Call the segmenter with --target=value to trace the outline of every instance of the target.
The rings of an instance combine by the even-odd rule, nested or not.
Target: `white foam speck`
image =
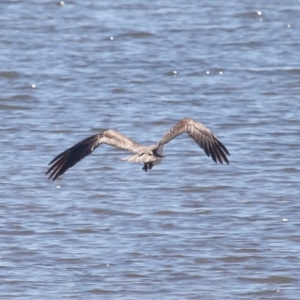
[[[36,88],[36,85],[34,84],[31,85],[32,88]]]
[[[290,28],[291,26],[291,24],[287,24],[287,27]]]
[[[289,221],[289,219],[287,218],[283,218],[282,221],[285,222]]]
[[[58,185],[55,187],[59,189],[61,187]]]
[[[60,1],[60,5],[64,6],[65,4],[65,2],[64,1]]]
[[[262,12],[261,11],[257,11],[258,16],[259,15],[262,15]]]
[[[111,35],[110,40],[113,40],[115,38],[112,36]]]
[[[221,71],[218,73],[222,75],[223,73],[223,71]]]
[[[177,73],[176,69],[175,71],[174,69],[173,74],[176,75]]]
[[[206,74],[210,74],[210,71],[206,71]]]

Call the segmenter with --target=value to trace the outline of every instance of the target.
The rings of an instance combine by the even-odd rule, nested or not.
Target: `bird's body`
[[[230,164],[226,156],[230,154],[229,153],[225,146],[219,141],[209,129],[202,124],[187,118],[180,121],[171,128],[162,138],[157,144],[146,146],[139,144],[122,134],[112,129],[109,129],[87,138],[74,145],[57,156],[48,164],[51,165],[46,174],[50,174],[49,179],[55,180],[58,176],[62,175],[65,171],[73,166],[78,162],[91,153],[99,146],[104,143],[116,148],[132,152],[135,155],[122,159],[131,162],[144,164],[143,169],[146,172],[163,159],[163,151],[164,145],[179,135],[185,132],[204,150],[208,157],[210,155],[215,162]]]

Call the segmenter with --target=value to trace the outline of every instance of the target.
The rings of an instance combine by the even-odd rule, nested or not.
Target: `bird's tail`
[[[132,156],[121,159],[123,160],[134,163],[151,163],[160,162],[164,156],[162,155],[163,153],[163,146],[161,147],[156,146],[158,145],[154,145],[149,147],[152,149],[146,149]]]
[[[127,161],[133,163],[139,163],[152,162],[156,160],[156,158],[152,155],[147,154],[143,153],[142,154],[138,154],[131,156],[123,158],[122,159],[123,161]]]

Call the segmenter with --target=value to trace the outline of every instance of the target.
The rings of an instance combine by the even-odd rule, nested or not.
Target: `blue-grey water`
[[[300,41],[300,2],[295,0],[275,1],[207,1],[108,1],[9,0],[0,2],[0,114],[1,148],[0,193],[0,299],[300,299],[300,203],[299,194],[300,172]],[[185,134],[166,145],[164,162],[146,173],[141,170],[142,166],[119,161],[128,154],[105,145],[68,171],[55,182],[49,181],[45,175],[49,161],[56,155],[84,138],[108,128],[113,128],[141,143],[156,143],[168,129],[183,117],[189,117],[207,125],[231,152],[230,165],[217,165]]]

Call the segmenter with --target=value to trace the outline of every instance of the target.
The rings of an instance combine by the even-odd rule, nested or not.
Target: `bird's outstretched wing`
[[[47,176],[50,172],[49,179],[55,180],[59,176],[66,172],[65,171],[73,166],[78,162],[88,155],[92,153],[98,146],[104,143],[120,149],[138,153],[139,149],[144,147],[125,136],[114,130],[110,129],[95,135],[89,137],[79,142],[73,146],[63,152],[54,158],[48,165],[52,165],[46,173]]]
[[[225,155],[230,155],[228,151],[224,145],[219,141],[209,129],[202,124],[187,118],[184,118],[172,127],[162,138],[158,143],[158,147],[162,146],[178,136],[179,135],[185,132],[188,133],[191,138],[205,151],[206,155],[212,158],[214,162],[223,164],[223,161],[228,164],[230,163]]]

